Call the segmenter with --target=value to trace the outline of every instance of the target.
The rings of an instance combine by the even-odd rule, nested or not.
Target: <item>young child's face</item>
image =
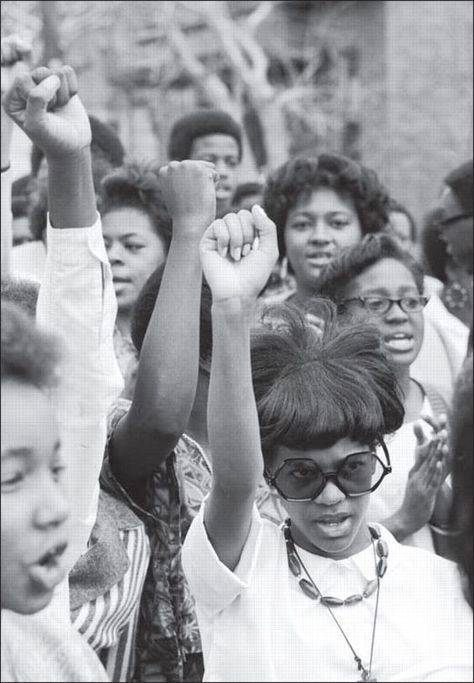
[[[365,516],[369,501],[369,494],[350,498],[340,489],[334,481],[330,479],[315,499],[310,501],[293,502],[281,500],[292,522],[292,532],[296,543],[305,549],[319,555],[342,559],[362,551],[370,542],[369,533],[365,523]],[[311,463],[303,464],[301,457],[313,462],[325,473],[337,471],[348,456],[357,453],[370,451],[371,449],[348,438],[342,438],[331,447],[303,451],[279,446],[272,460],[272,473],[276,473],[286,460],[285,466],[288,470],[284,480],[288,486],[301,485],[302,480],[308,478],[307,471]],[[356,476],[355,471],[356,464],[347,465],[345,476],[342,471],[340,477]],[[381,473],[370,467],[369,477],[371,486],[371,475],[377,478]],[[347,475],[347,467],[351,470],[351,475]]]
[[[62,561],[68,538],[67,520],[69,515],[69,505],[64,496],[61,480],[62,466],[58,428],[51,405],[44,393],[32,386],[15,381],[2,382],[1,413],[2,447],[1,531],[1,607],[23,614],[31,614],[45,607],[51,600],[55,586],[64,578],[65,572]]]
[[[395,365],[407,367],[411,365],[418,355],[423,341],[424,331],[424,323],[423,310],[412,312],[405,311],[397,304],[393,304],[385,314],[374,314],[364,308],[358,301],[348,303],[351,312],[357,319],[367,320],[376,325],[380,331],[385,349]],[[412,274],[405,265],[396,259],[386,258],[371,266],[351,281],[346,291],[346,298],[383,296],[398,299],[405,297],[416,297],[420,295]]]

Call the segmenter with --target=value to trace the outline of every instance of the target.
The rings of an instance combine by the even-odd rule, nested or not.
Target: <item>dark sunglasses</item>
[[[375,491],[381,483],[385,476],[392,471],[388,450],[384,442],[379,441],[388,464],[384,464],[375,452],[369,450],[348,454],[335,470],[330,472],[323,472],[317,463],[309,458],[288,458],[281,464],[273,475],[266,472],[265,478],[268,484],[274,486],[281,496],[287,501],[300,502],[309,502],[318,497],[325,487],[328,481],[333,481],[340,490],[348,497],[359,497]]]

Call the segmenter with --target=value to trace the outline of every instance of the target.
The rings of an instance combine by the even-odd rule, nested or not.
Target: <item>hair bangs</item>
[[[347,438],[369,446],[385,435],[398,429],[402,423],[404,413],[399,390],[391,365],[382,350],[379,335],[376,329],[364,323],[348,326],[333,319],[334,306],[322,301],[321,306],[332,312],[330,318],[325,320],[323,333],[317,333],[313,326],[305,322],[302,314],[289,306],[280,310],[280,324],[255,334],[252,344],[252,371],[260,425],[262,448],[266,458],[271,457],[273,449],[279,445],[298,450],[330,447],[340,439]]]

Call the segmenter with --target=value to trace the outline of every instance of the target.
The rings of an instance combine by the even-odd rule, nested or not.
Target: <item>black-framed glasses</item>
[[[418,295],[411,295],[399,298],[392,298],[384,296],[376,296],[356,297],[344,300],[344,304],[355,300],[359,302],[369,311],[376,314],[382,315],[388,312],[395,303],[406,313],[415,313],[420,311],[428,304],[429,297]]]
[[[332,481],[347,497],[357,497],[365,495],[377,489],[386,475],[392,471],[389,454],[385,445],[382,440],[380,443],[387,461],[385,465],[375,452],[369,450],[349,454],[339,465],[336,470],[329,472],[324,472],[315,461],[309,458],[286,458],[273,475],[266,474],[267,483],[274,486],[281,496],[286,500],[292,502],[309,502],[318,497],[325,487],[328,481]]]

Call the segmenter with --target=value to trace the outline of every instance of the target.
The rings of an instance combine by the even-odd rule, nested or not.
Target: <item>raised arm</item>
[[[160,289],[142,346],[134,398],[129,412],[119,423],[113,436],[111,453],[114,470],[121,482],[126,485],[148,476],[159,467],[173,449],[188,423],[196,392],[199,360],[199,320],[202,273],[199,255],[199,244],[204,231],[215,217],[215,198],[214,181],[217,176],[212,163],[199,161],[173,162],[159,172],[165,201],[173,221],[172,239]]]
[[[208,406],[208,425],[210,446],[213,454],[213,482],[205,510],[205,524],[211,542],[221,561],[232,570],[237,564],[248,534],[256,491],[263,475],[263,460],[261,451],[258,418],[252,383],[250,353],[250,330],[254,317],[254,309],[258,295],[268,278],[278,255],[276,228],[260,207],[254,207],[251,214],[245,210],[214,222],[205,233],[201,245],[201,257],[204,273],[212,292],[213,351]]]
[[[71,67],[63,67],[55,74],[43,67],[17,78],[5,97],[4,104],[7,113],[44,152],[48,163],[50,220],[47,238],[48,247],[46,269],[37,304],[37,325],[61,337],[64,350],[60,383],[53,397],[60,425],[62,448],[67,465],[66,480],[72,512],[73,530],[68,559],[71,565],[85,548],[92,527],[95,521],[98,492],[98,479],[106,440],[106,415],[111,403],[120,391],[122,383],[114,353],[112,340],[116,306],[110,269],[103,242],[99,217],[96,210],[90,161],[90,128],[87,115],[77,94],[76,77]]]
[[[11,199],[11,187],[12,181],[10,168],[11,162],[11,148],[13,129],[13,123],[3,107],[3,96],[11,85],[15,76],[21,68],[27,68],[23,61],[31,54],[31,45],[20,37],[12,35],[1,40],[1,94],[2,98],[1,119],[1,170],[2,174],[1,185],[1,269],[2,277],[6,277],[10,273],[11,265],[11,255],[13,239],[12,230]]]

